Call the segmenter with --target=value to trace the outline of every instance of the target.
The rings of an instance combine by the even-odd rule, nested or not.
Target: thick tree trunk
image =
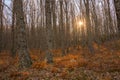
[[[119,34],[120,36],[120,0],[114,0],[115,7],[116,11],[117,19],[118,28]]]
[[[46,18],[46,44],[47,42],[46,49],[47,49],[46,52],[47,63],[52,63],[53,61],[53,56],[51,51],[52,49],[52,30],[51,17],[51,11],[50,4],[50,0],[46,0],[45,2],[45,6]]]
[[[18,39],[18,53],[20,64],[20,68],[25,68],[30,67],[30,66],[32,63],[29,53],[27,49],[26,34],[25,24],[24,19],[23,5],[22,1],[24,0],[15,0],[16,2],[15,1],[16,5],[16,10],[15,8],[16,12],[15,10],[16,14],[16,24],[18,31],[17,29],[18,33],[17,35]]]

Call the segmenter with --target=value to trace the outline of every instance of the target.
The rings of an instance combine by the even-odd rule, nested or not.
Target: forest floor
[[[55,50],[53,51],[54,59],[54,63],[52,64],[47,64],[45,60],[44,59],[45,55],[39,50],[31,50],[30,52],[33,63],[31,67],[26,69],[22,69],[22,70],[18,68],[18,59],[17,57],[15,58],[10,57],[9,52],[5,51],[0,54],[0,80],[120,80],[120,41],[114,41],[116,42],[110,41],[109,42],[103,43],[103,44],[99,46],[96,44],[94,44],[95,52],[94,54],[88,53],[90,52],[86,49],[88,48],[81,48],[77,49],[71,48],[70,50],[72,51],[65,56],[61,56],[61,51],[59,50]]]

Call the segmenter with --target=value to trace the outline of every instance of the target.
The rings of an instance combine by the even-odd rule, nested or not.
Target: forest
[[[0,0],[0,80],[120,80],[120,0]]]

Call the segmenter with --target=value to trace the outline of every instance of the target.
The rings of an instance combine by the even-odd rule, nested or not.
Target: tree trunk
[[[3,41],[2,43],[3,37],[3,9],[2,0],[0,0],[0,52],[2,51],[3,45]]]
[[[120,36],[120,0],[114,0],[115,7],[116,11],[117,19],[117,23],[119,34]]]
[[[57,35],[58,33],[57,32],[56,19],[56,8],[55,10],[56,6],[55,2],[57,1],[53,0],[51,2],[52,8],[51,6],[52,10],[52,16],[53,28],[53,46],[55,50],[57,47],[57,37],[58,39]]]
[[[15,9],[16,8],[15,10],[17,11],[15,11],[16,13],[16,24],[18,31],[17,29],[18,33],[17,35],[18,39],[18,55],[20,63],[19,64],[20,68],[26,68],[31,66],[32,62],[28,51],[27,48],[26,33],[25,25],[24,18],[23,4],[22,1],[24,0],[15,0],[16,2],[15,1],[16,5]]]
[[[15,34],[15,24],[14,26],[15,22],[15,4],[16,6],[15,0],[13,1],[13,5],[12,18],[12,24],[11,28],[13,29],[11,29],[12,33],[11,31],[12,35],[11,33],[12,39],[12,44],[11,53],[13,57],[16,55],[16,45],[15,44],[16,40],[15,37],[16,39]]]
[[[60,34],[61,38],[60,36],[61,40],[60,38],[61,42],[61,46],[63,57],[66,53],[65,52],[65,28],[63,22],[63,0],[60,0],[60,24],[59,22],[60,26]]]
[[[70,42],[70,22],[69,17],[70,19],[69,14],[69,8],[68,4],[69,6],[69,1],[65,1],[65,5],[66,9],[65,8],[66,16],[66,28],[65,33],[66,31],[65,35],[66,39],[65,41],[66,45],[66,52],[68,53],[69,52]]]
[[[46,0],[45,2],[45,6],[46,18],[46,44],[47,42],[46,49],[47,49],[46,52],[47,63],[52,63],[53,61],[53,56],[51,51],[52,49],[52,30],[51,17],[51,11],[50,4],[50,0]]]
[[[86,9],[86,24],[87,30],[87,34],[88,42],[87,40],[88,44],[87,44],[89,49],[91,53],[94,53],[94,49],[92,43],[92,36],[91,32],[92,34],[91,29],[90,17],[89,10],[89,0],[85,0],[87,1],[84,0],[85,7]]]

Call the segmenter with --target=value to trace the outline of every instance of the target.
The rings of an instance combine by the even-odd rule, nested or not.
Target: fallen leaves
[[[44,61],[40,62],[36,62],[32,64],[32,68],[36,69],[40,69],[38,70],[42,69],[46,69],[47,67],[47,63]]]
[[[77,80],[82,80],[86,79],[87,80],[91,79],[92,80],[96,79],[101,80],[112,80],[115,78],[118,80],[120,79],[119,74],[120,76],[120,51],[115,49],[111,49],[111,50],[107,47],[103,45],[98,47],[98,45],[96,44],[94,44],[94,48],[95,46],[97,50],[99,47],[100,49],[96,54],[92,55],[88,53],[87,49],[74,50],[73,52],[69,52],[72,54],[68,54],[65,56],[61,56],[61,52],[59,48],[59,50],[53,50],[54,58],[54,63],[52,64],[47,64],[45,60],[44,59],[45,56],[44,53],[39,50],[32,50],[30,54],[33,61],[33,63],[30,69],[19,71],[21,70],[17,69],[18,61],[18,57],[16,57],[13,59],[7,54],[0,54],[0,80],[8,78],[15,80],[24,80],[28,79],[28,80],[32,79],[45,80],[64,80],[62,79],[68,80],[72,80],[70,79]],[[12,67],[11,66],[11,65],[15,67],[14,68]],[[104,74],[104,76],[101,75]],[[116,46],[111,46],[114,47]],[[112,53],[111,51],[112,50]]]

